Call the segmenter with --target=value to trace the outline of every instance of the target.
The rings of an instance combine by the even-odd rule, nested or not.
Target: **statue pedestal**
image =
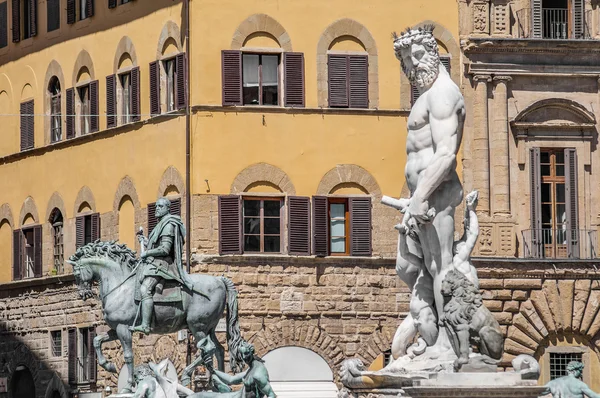
[[[365,398],[369,397],[386,398],[419,398],[423,397],[434,398],[460,397],[464,398],[487,397],[505,398],[509,397],[530,398],[537,398],[543,393],[544,387],[538,386],[537,380],[523,380],[520,374],[513,372],[500,372],[498,373],[431,373],[428,378],[413,380],[403,380],[398,388],[367,389],[363,388],[351,389],[346,388],[340,397],[345,393],[347,398]]]

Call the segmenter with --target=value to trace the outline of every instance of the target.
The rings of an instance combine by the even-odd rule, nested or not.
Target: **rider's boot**
[[[153,306],[153,302],[152,298],[143,298],[141,304],[141,310],[142,320],[141,324],[132,328],[132,332],[133,331],[141,332],[147,335],[150,333],[150,325],[152,317]]]

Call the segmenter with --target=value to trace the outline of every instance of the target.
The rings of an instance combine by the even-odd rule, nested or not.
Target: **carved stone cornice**
[[[466,65],[466,72],[474,76],[482,75],[507,76],[525,76],[578,77],[592,77],[596,78],[600,77],[600,66],[576,65],[554,65],[532,64],[499,63],[483,62],[473,62]]]
[[[493,37],[478,37],[470,36],[461,40],[461,48],[466,55],[472,54],[495,53],[545,54],[600,54],[600,40],[579,40],[571,39],[559,40],[537,39],[529,38],[525,39],[521,38]]]

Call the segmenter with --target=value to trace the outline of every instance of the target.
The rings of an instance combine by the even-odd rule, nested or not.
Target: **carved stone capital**
[[[500,76],[496,75],[493,78],[494,82],[501,83],[507,83],[513,80],[511,76],[507,76],[501,75]]]
[[[487,83],[492,81],[491,75],[477,74],[473,76],[473,80],[478,83],[483,82]]]

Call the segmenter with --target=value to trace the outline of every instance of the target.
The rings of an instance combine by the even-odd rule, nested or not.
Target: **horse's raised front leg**
[[[121,343],[124,355],[124,361],[128,368],[128,373],[127,386],[119,393],[130,393],[133,391],[134,373],[134,360],[132,344],[132,334],[128,326],[129,325],[119,324],[117,327],[116,332]]]
[[[181,379],[182,381],[182,385],[186,386],[190,384],[191,380],[191,376],[196,366],[200,365],[202,363],[207,365],[210,367],[212,364],[212,357],[214,353],[216,348],[210,337],[206,336],[206,334],[202,332],[198,332],[195,336],[197,342],[198,354],[194,361],[183,370]],[[206,362],[210,361],[210,363]]]
[[[118,337],[116,332],[111,329],[106,333],[95,336],[93,343],[99,365],[103,368],[109,372],[113,373],[117,373],[116,367],[114,363],[107,360],[104,356],[102,352],[102,344],[112,341],[116,340]]]

